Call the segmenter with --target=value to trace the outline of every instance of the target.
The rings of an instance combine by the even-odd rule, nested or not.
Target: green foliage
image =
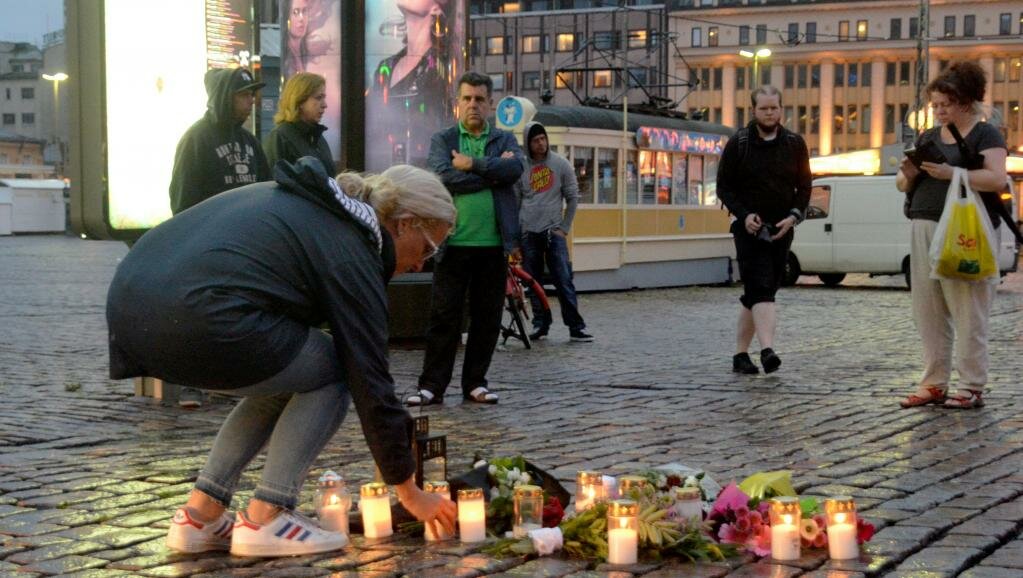
[[[607,503],[598,503],[591,508],[571,518],[566,519],[560,526],[563,534],[564,543],[563,548],[568,555],[579,558],[606,560],[608,555],[607,532]]]
[[[801,510],[801,518],[810,518],[821,512],[818,500],[816,498],[808,497],[809,498],[804,498],[799,501]]]
[[[516,556],[528,556],[537,554],[529,538],[505,538],[497,541],[483,548],[481,552],[500,558],[504,558]]]
[[[80,391],[82,387],[81,383],[77,382],[66,382],[64,387],[66,392],[76,392]]]

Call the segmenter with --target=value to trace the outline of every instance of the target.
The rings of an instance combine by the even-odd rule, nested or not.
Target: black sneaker
[[[537,341],[546,338],[549,330],[545,328],[541,329],[537,329],[528,336],[531,341]]]
[[[759,374],[759,369],[752,361],[748,353],[744,352],[733,356],[733,373],[750,374]]]
[[[781,360],[771,348],[766,348],[761,350],[760,356],[762,365],[765,373],[769,374],[777,370],[781,364]]]
[[[595,338],[591,335],[586,333],[582,330],[570,330],[570,341],[575,342],[592,342]]]

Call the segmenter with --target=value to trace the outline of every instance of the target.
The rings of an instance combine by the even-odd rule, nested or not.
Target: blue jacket
[[[455,169],[452,163],[451,150],[460,150],[459,129],[457,125],[433,134],[429,157],[429,168],[438,175],[452,196],[467,193],[472,193],[489,188],[493,194],[496,216],[505,252],[510,252],[519,246],[519,210],[514,186],[524,170],[523,154],[513,134],[491,126],[485,149],[486,157],[474,159],[472,170],[468,172]],[[501,159],[501,154],[509,150],[515,154],[515,158]]]

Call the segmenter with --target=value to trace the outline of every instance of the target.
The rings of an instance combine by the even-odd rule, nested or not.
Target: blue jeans
[[[264,445],[268,445],[262,476],[254,491],[254,498],[289,510],[295,508],[302,485],[313,462],[340,426],[346,414],[350,399],[348,388],[342,381],[342,370],[335,355],[332,337],[317,329],[310,329],[306,343],[293,361],[281,372],[260,383],[221,392],[244,397],[229,415],[218,433],[206,463],[199,475],[195,487],[225,507],[229,506],[240,475]]]
[[[575,288],[572,279],[573,275],[568,256],[567,242],[565,238],[549,231],[541,233],[524,232],[522,240],[523,265],[526,271],[540,283],[543,274],[545,262],[553,278],[553,282],[556,288],[563,322],[572,331],[582,331],[586,325],[578,310],[578,302]],[[549,310],[544,310],[540,299],[531,290],[530,297],[533,314],[533,329],[547,331],[552,323],[552,316]]]

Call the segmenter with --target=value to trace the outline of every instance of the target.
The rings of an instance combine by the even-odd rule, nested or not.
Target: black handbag
[[[999,227],[998,219],[1006,224],[1016,239],[1017,243],[1023,244],[1023,235],[1003,202],[997,193],[989,192],[978,192],[981,199],[991,218],[993,227]],[[960,153],[962,167],[968,170],[979,170],[984,168],[984,156],[977,151],[970,151],[968,146],[955,124],[950,123],[948,127],[950,132],[956,141]]]

